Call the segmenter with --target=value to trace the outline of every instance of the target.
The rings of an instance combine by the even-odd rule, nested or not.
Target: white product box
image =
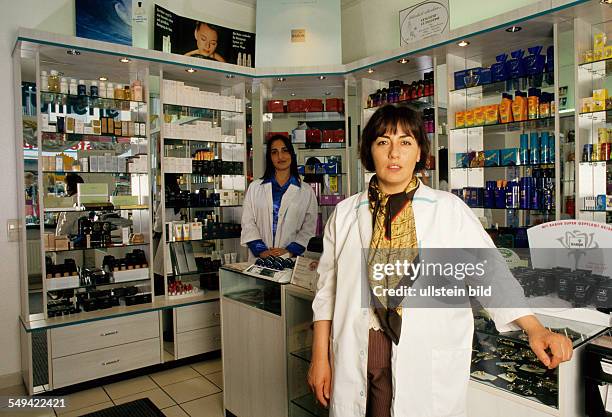
[[[243,129],[237,129],[235,130],[236,142],[239,143],[244,143]]]
[[[306,130],[296,129],[295,128],[292,132],[292,142],[295,143],[306,143]]]
[[[75,120],[75,133],[78,134],[84,134],[85,124],[83,120],[77,120],[79,119]]]
[[[235,175],[233,179],[233,189],[239,191],[245,191],[245,176],[243,175]]]
[[[113,281],[116,283],[131,281],[141,280],[145,280],[149,279],[149,268],[138,268],[130,270],[118,271],[113,272]]]
[[[194,240],[200,240],[203,238],[202,227],[202,223],[198,222],[193,222],[190,224],[191,234],[191,239]]]
[[[80,280],[78,275],[74,276],[55,278],[50,278],[46,280],[46,284],[47,290],[55,290],[77,288],[80,284]]]

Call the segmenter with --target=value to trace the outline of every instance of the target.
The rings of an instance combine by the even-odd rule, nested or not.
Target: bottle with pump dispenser
[[[41,71],[40,79],[41,85],[41,91],[45,92],[48,91],[49,91],[49,80],[47,72],[47,71],[42,70],[44,71]]]
[[[50,75],[48,78],[48,90],[51,92],[59,93],[60,91],[60,79],[59,74],[57,70],[51,70]]]
[[[70,80],[69,89],[69,94],[72,95],[78,95],[78,88],[76,79],[72,79]]]

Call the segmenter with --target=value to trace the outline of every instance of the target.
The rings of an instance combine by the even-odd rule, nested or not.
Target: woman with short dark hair
[[[337,205],[325,228],[323,253],[319,262],[317,292],[313,302],[314,326],[312,357],[308,381],[319,403],[330,407],[330,416],[387,417],[392,415],[404,417],[442,416],[465,417],[473,332],[473,317],[470,307],[420,308],[404,296],[393,296],[393,291],[412,285],[394,272],[379,277],[375,273],[380,266],[394,265],[396,260],[418,265],[423,248],[488,248],[495,252],[493,243],[470,208],[452,194],[427,187],[415,175],[426,163],[429,145],[419,114],[407,107],[387,105],[376,110],[363,131],[360,154],[363,167],[374,172],[367,191],[349,198]],[[572,356],[572,345],[568,338],[545,329],[527,308],[498,308],[486,307],[500,332],[522,328],[527,332],[531,347],[545,366],[552,369]],[[507,287],[523,295],[520,286],[511,282]]]

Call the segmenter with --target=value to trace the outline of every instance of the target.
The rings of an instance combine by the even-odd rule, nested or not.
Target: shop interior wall
[[[15,196],[19,195],[16,185],[14,102],[13,81],[11,54],[14,46],[18,27],[23,27],[69,35],[75,35],[75,21],[74,0],[23,0],[17,1],[1,0],[0,29],[0,95],[0,130],[0,165],[2,172],[0,183],[0,195],[3,202],[0,207],[0,285],[2,296],[0,303],[0,351],[2,355],[0,362],[0,387],[19,383],[21,369],[18,319],[20,308],[18,249],[18,243],[8,241],[6,224],[8,220],[18,218],[17,203]],[[157,0],[157,4],[171,9],[177,13],[233,28],[255,32],[255,7],[226,0]],[[149,20],[153,12],[153,2],[147,0],[146,4]]]
[[[399,20],[399,11],[419,3],[424,0],[357,0],[352,2],[347,2],[342,11],[342,63],[348,63],[369,56],[400,47]],[[449,0],[450,16],[450,30],[452,30],[513,10],[538,2],[538,0],[496,0],[492,1],[472,0]]]
[[[341,64],[342,57],[341,22],[341,7],[340,0],[281,1],[275,0],[258,0],[256,24],[257,28],[256,45],[256,67],[292,67]],[[295,43],[291,41],[291,29],[306,29],[305,42],[299,42]]]

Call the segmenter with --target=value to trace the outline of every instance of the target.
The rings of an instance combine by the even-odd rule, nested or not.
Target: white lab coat
[[[318,212],[316,197],[311,187],[302,181],[300,188],[290,184],[283,196],[278,214],[276,233],[274,237],[272,232],[273,216],[273,207],[272,186],[270,182],[263,184],[263,180],[259,179],[251,183],[245,196],[243,208],[241,227],[241,244],[246,247],[248,242],[260,239],[270,248],[284,248],[291,243],[295,242],[306,247],[310,239],[315,236],[315,232]],[[255,258],[249,249],[249,261],[254,262]]]
[[[372,219],[368,204],[367,191],[347,199],[338,205],[326,225],[324,239],[324,250],[318,267],[319,277],[316,296],[313,302],[314,320],[332,320],[331,347],[333,376],[330,410],[330,417],[364,416],[366,411],[369,308],[362,308],[362,285],[368,282],[362,248],[369,248],[372,231]],[[473,332],[473,316],[470,308],[415,308],[404,310],[399,346],[392,343],[392,369],[394,392],[391,412],[394,417],[465,417]],[[418,242],[421,248],[487,248],[495,246],[471,210],[458,198],[450,193],[431,189],[421,183],[414,197],[413,204]],[[506,331],[519,329],[511,321],[532,313],[527,309],[488,309],[499,331]]]

